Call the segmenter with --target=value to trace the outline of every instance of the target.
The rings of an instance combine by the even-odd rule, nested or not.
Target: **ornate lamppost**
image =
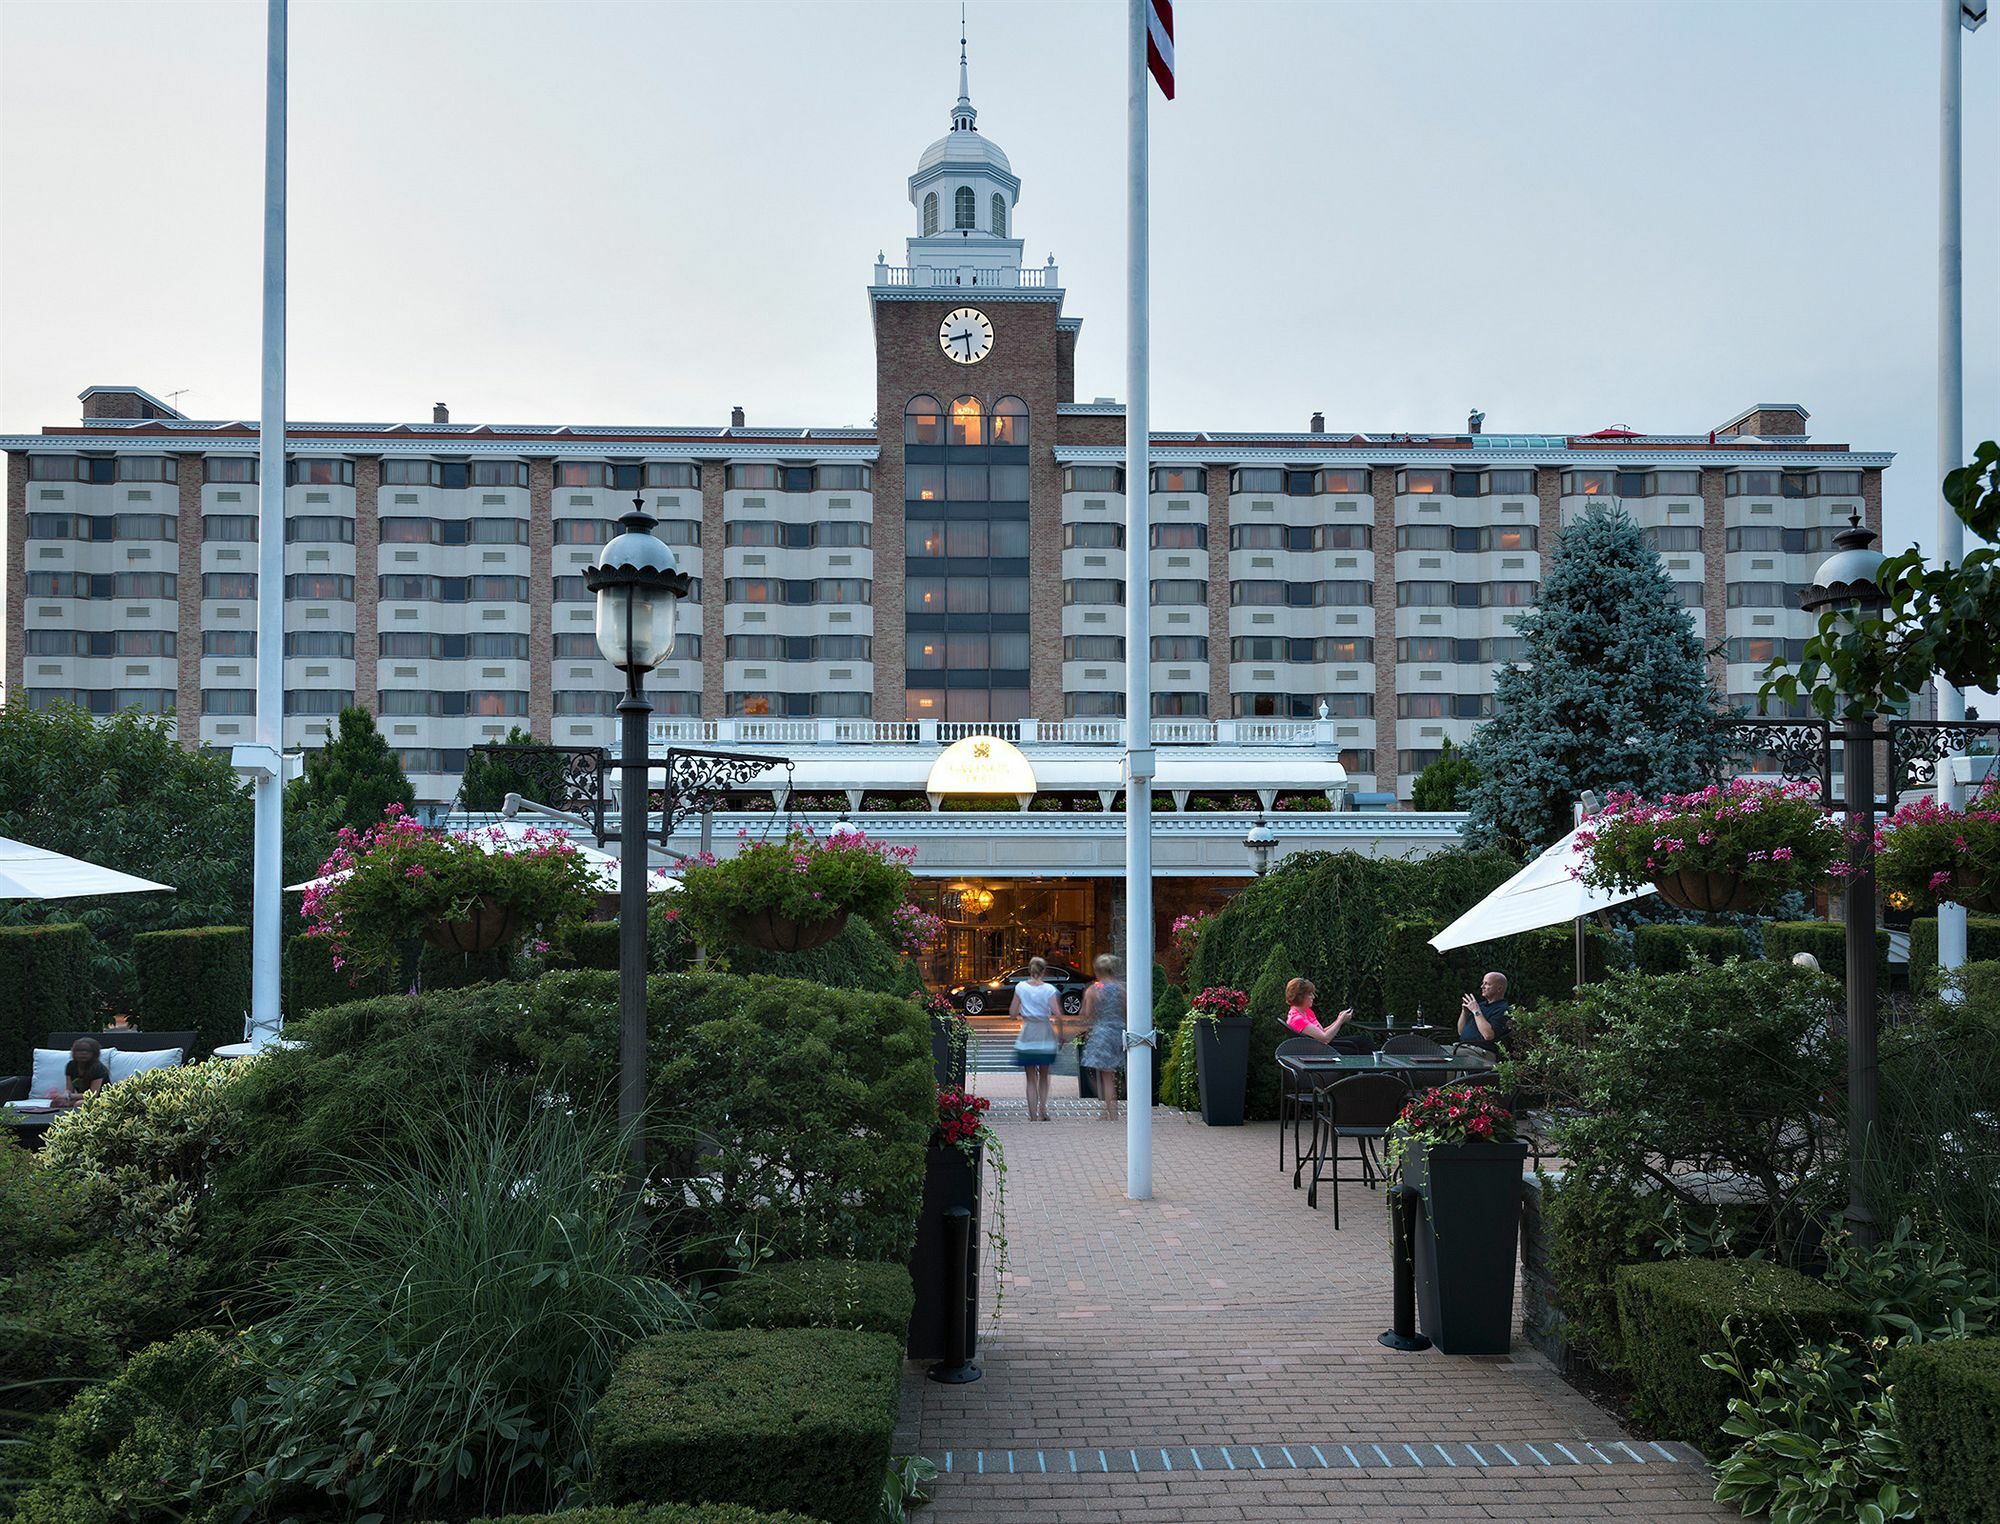
[[[643,694],[644,676],[673,654],[679,601],[691,590],[691,577],[678,569],[672,549],[652,533],[656,520],[646,512],[642,492],[620,521],[621,532],[606,545],[597,563],[583,571],[586,588],[596,595],[595,637],[603,658],[626,676],[626,694],[617,707],[620,723],[620,958],[619,1121],[627,1137],[634,1182],[642,1180],[645,1160],[643,1129],[646,1045],[646,920],[648,864],[647,821],[650,704]]]

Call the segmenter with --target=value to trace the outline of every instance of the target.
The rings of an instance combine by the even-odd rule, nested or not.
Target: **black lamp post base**
[[[940,1361],[930,1367],[927,1373],[927,1380],[943,1384],[968,1384],[982,1379],[983,1371],[977,1363],[969,1362],[955,1366],[948,1362]]]
[[[1391,1328],[1378,1336],[1378,1343],[1394,1350],[1406,1352],[1419,1352],[1433,1348],[1433,1341],[1420,1333],[1402,1334]]]

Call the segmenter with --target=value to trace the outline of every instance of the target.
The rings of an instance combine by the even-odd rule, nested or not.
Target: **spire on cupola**
[[[969,100],[969,77],[966,38],[965,8],[962,0],[961,11],[961,33],[960,86],[958,99],[952,111],[951,123],[953,131],[966,130],[976,130],[976,111]]]

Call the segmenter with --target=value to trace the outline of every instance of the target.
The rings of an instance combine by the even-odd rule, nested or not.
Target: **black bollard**
[[[966,1207],[955,1207],[945,1210],[945,1295],[943,1304],[948,1310],[946,1333],[946,1358],[930,1367],[927,1379],[944,1384],[964,1384],[980,1380],[983,1373],[969,1358],[971,1320],[976,1316],[976,1297],[969,1283],[969,1256],[971,1213]]]
[[[1414,1259],[1416,1222],[1419,1194],[1415,1188],[1405,1184],[1391,1188],[1393,1279],[1392,1328],[1379,1336],[1379,1343],[1399,1351],[1421,1351],[1432,1347],[1432,1341],[1416,1330]]]

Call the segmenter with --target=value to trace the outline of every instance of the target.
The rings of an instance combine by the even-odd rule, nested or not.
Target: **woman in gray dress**
[[[1118,1117],[1119,1078],[1125,1066],[1126,991],[1122,959],[1105,953],[1094,960],[1097,981],[1086,992],[1080,1016],[1089,1027],[1081,1059],[1082,1066],[1093,1071],[1096,1090],[1104,1105],[1103,1118],[1116,1121]]]

